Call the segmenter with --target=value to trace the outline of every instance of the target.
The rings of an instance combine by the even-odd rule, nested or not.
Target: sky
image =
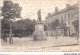
[[[41,14],[42,20],[45,20],[45,16],[46,17],[48,13],[53,13],[55,11],[55,7],[58,7],[59,10],[66,8],[66,4],[71,4],[72,5],[79,2],[77,1],[79,0],[11,0],[15,3],[18,3],[22,8],[21,15],[23,19],[28,18],[32,19],[36,19],[37,21],[38,15],[37,14],[38,10],[41,10]],[[0,0],[0,7],[3,6],[3,0]]]

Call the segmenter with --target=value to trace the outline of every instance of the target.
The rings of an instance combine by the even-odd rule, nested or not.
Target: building
[[[57,6],[56,8],[55,6],[55,12],[52,14],[49,13],[47,17],[45,18],[47,27],[47,32],[46,30],[48,36],[49,35],[54,35],[52,34],[57,35],[60,33],[62,35],[70,36],[71,35],[74,33],[75,33],[75,29],[73,25],[73,21],[79,19],[79,18],[75,18],[76,15],[78,17],[79,16],[78,12],[79,14],[79,10],[78,3],[77,3],[73,5],[67,4],[66,3],[66,8],[63,9],[59,11]],[[58,19],[60,24],[60,26],[56,27],[56,30],[51,30],[50,27],[51,22],[53,22],[57,19]],[[58,30],[58,31],[57,32],[57,30]]]

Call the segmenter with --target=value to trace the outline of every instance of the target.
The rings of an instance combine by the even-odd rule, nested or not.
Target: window
[[[70,25],[70,21],[68,21],[68,25]]]
[[[70,14],[68,14],[68,19],[70,19]]]
[[[71,17],[73,17],[73,14],[71,14]]]
[[[51,18],[51,21],[53,21],[53,18]]]
[[[66,21],[66,15],[65,13],[65,18],[64,18]]]
[[[65,18],[66,20],[66,16],[65,14]]]
[[[61,15],[61,22],[63,22],[63,17]]]

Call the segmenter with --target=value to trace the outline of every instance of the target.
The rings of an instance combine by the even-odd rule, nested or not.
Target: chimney
[[[55,7],[55,13],[59,12],[58,11],[58,7]]]
[[[66,4],[66,8],[70,8],[70,4]]]

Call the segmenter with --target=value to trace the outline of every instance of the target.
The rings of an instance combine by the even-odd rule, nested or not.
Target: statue
[[[38,19],[41,23],[41,10],[39,10],[38,13]]]
[[[38,20],[35,26],[35,32],[33,34],[33,40],[37,41],[41,41],[46,40],[46,38],[44,30],[44,25],[41,19],[41,11],[39,10],[37,14],[38,14]]]

